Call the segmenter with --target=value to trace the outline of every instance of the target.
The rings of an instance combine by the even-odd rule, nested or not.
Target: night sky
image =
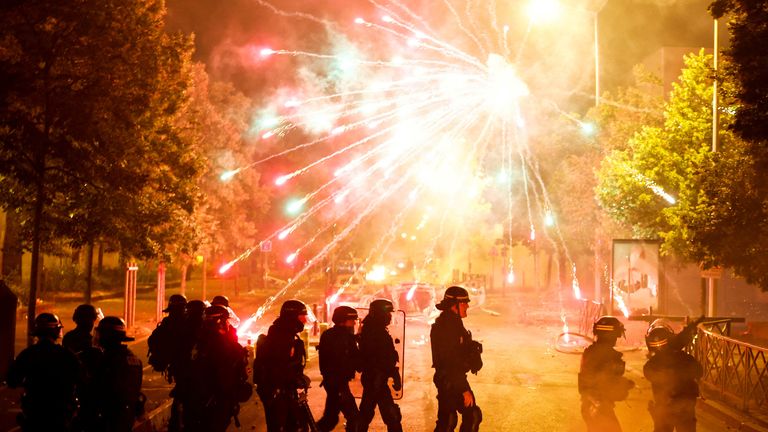
[[[255,95],[274,70],[261,73],[254,70],[252,65],[244,65],[236,53],[245,45],[262,42],[292,44],[284,39],[292,39],[301,43],[320,37],[312,25],[301,19],[277,19],[273,13],[254,0],[168,0],[168,28],[194,33],[196,40],[196,59],[206,63],[209,73],[216,79],[233,81],[244,92]],[[695,0],[662,1],[640,0],[608,0],[599,13],[601,77],[603,89],[610,90],[621,84],[630,82],[632,66],[662,46],[711,46],[712,22],[707,12],[708,1]],[[271,2],[284,10],[296,10],[297,5],[316,16],[330,18],[337,23],[374,10],[369,3],[356,0],[344,1],[323,0],[305,1],[282,1]],[[519,9],[523,2],[505,6]],[[423,8],[427,20],[430,8]],[[585,8],[594,8],[594,5],[578,5]],[[411,0],[409,7],[419,7]]]

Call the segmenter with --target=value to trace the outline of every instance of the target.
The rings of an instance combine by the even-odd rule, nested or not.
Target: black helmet
[[[51,337],[55,339],[59,337],[61,332],[62,326],[60,319],[54,314],[45,312],[40,314],[35,318],[34,323],[33,336],[44,336]]]
[[[185,309],[188,316],[193,316],[197,317],[202,318],[205,310],[208,306],[201,300],[192,300],[186,303]]]
[[[226,323],[229,317],[229,312],[227,308],[223,306],[219,305],[214,305],[207,307],[204,311],[203,317],[206,322],[213,322],[221,324]]]
[[[649,352],[656,353],[670,346],[675,336],[674,331],[665,323],[661,323],[653,322],[646,333],[646,342]]]
[[[122,318],[115,316],[108,316],[100,320],[96,329],[98,333],[98,339],[100,342],[109,341],[115,341],[119,342],[128,341],[133,341],[134,338],[126,336],[126,324]]]
[[[186,297],[181,294],[172,294],[169,299],[167,308],[162,311],[165,312],[169,312],[173,310],[183,310],[187,303]]]
[[[334,311],[332,317],[333,323],[338,325],[342,324],[348,320],[357,320],[358,316],[357,310],[351,307],[342,305],[337,307]]]
[[[617,338],[625,335],[625,327],[618,319],[612,316],[603,316],[596,321],[593,326],[593,334],[599,338],[602,337],[613,337]]]
[[[291,317],[296,318],[300,315],[307,315],[308,313],[306,305],[302,302],[298,300],[292,299],[284,302],[281,307],[280,312],[280,317]]]
[[[394,311],[394,307],[393,303],[389,300],[385,299],[377,299],[372,301],[369,307],[370,313],[376,316],[380,316]]]
[[[468,292],[465,288],[458,286],[452,286],[447,288],[444,294],[443,300],[438,304],[436,306],[437,309],[442,310],[446,310],[451,308],[454,304],[461,303],[469,303],[470,301]]]
[[[227,296],[221,295],[217,295],[212,299],[211,304],[212,305],[217,305],[222,306],[229,307],[229,300]]]
[[[92,326],[97,320],[99,316],[99,312],[97,310],[93,305],[89,304],[82,304],[77,306],[73,313],[72,320],[79,325],[87,325]]]

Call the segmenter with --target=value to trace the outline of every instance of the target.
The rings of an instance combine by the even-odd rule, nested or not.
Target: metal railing
[[[728,337],[730,333],[730,320],[718,320],[703,323],[699,325],[693,348],[694,355],[703,367],[704,373],[701,381],[702,387],[719,395],[720,399],[739,407],[744,411],[768,412],[768,348],[761,347],[747,343]]]

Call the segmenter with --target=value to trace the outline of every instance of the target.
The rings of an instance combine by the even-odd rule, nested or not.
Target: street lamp
[[[550,22],[556,20],[561,14],[561,6],[556,0],[534,0],[529,5],[527,9],[529,17],[532,23],[537,23]],[[575,8],[581,11],[591,14],[593,19],[593,51],[595,75],[594,80],[595,95],[594,98],[594,106],[598,106],[600,101],[600,75],[599,48],[598,15],[607,0],[603,0],[600,4],[595,5],[595,9]]]

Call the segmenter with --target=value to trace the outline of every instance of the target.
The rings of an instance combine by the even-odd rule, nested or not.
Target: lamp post
[[[719,121],[718,104],[718,84],[716,75],[718,70],[718,19],[713,19],[713,67],[715,74],[713,81],[712,112],[712,144],[711,149],[713,153],[718,151],[718,125]],[[716,281],[710,274],[707,278],[707,316],[715,316],[716,310],[715,303]]]

